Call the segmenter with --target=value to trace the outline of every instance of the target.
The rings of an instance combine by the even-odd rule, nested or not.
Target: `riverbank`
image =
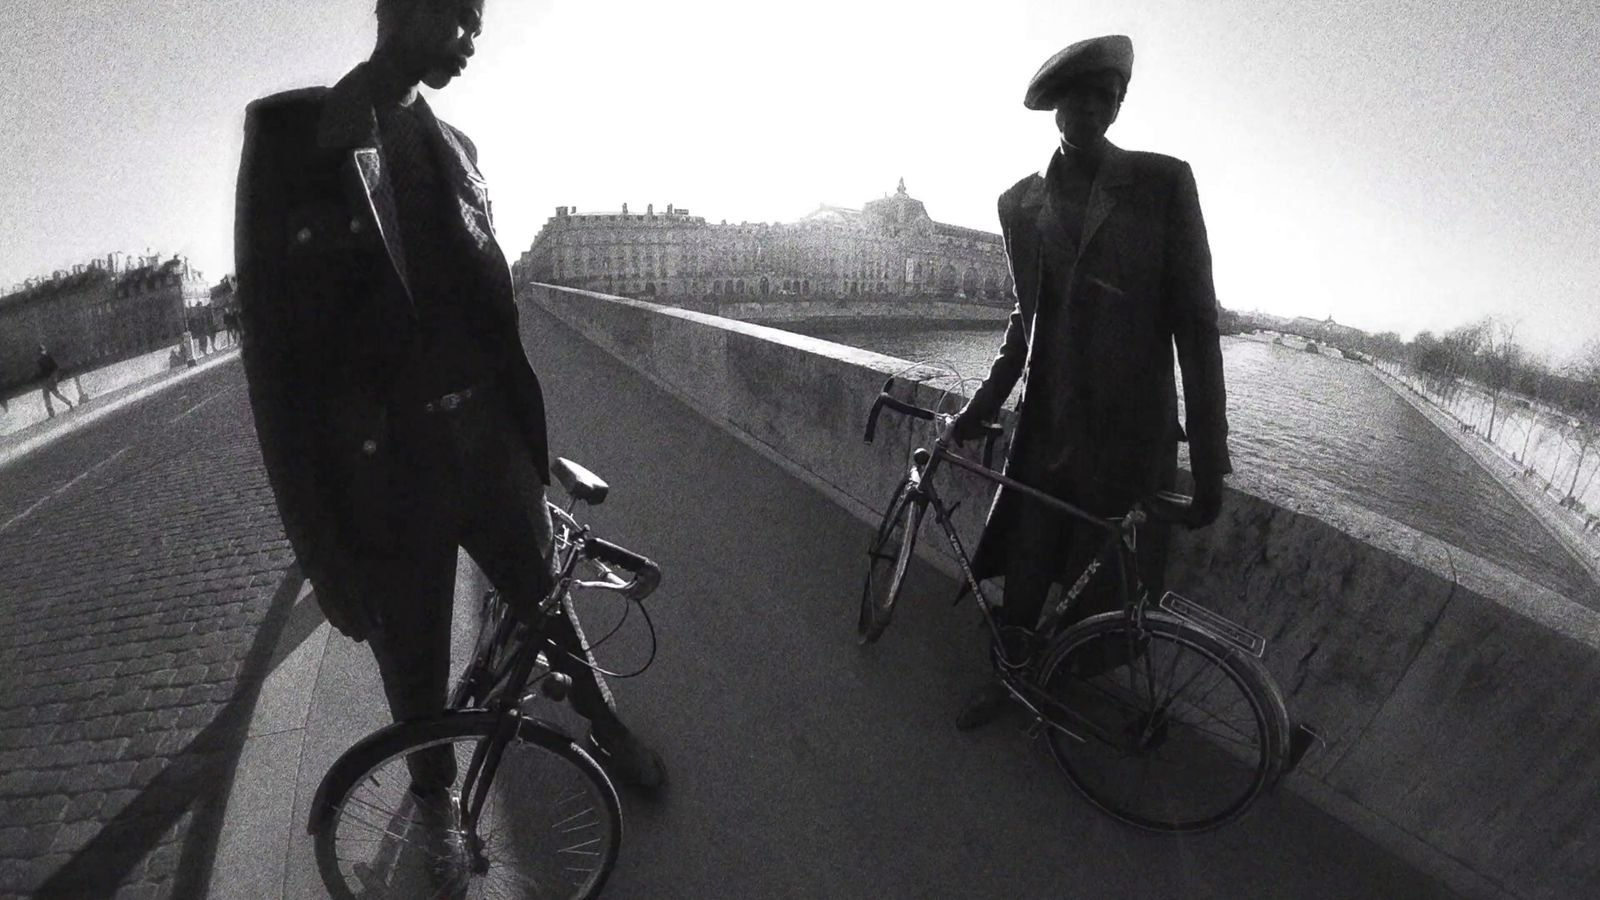
[[[1461,421],[1425,398],[1403,380],[1375,365],[1371,370],[1377,378],[1410,404],[1466,452],[1539,522],[1595,580],[1600,590],[1600,534],[1585,531],[1582,524],[1539,484],[1524,474],[1525,468],[1499,447],[1480,438],[1477,431],[1466,430]]]

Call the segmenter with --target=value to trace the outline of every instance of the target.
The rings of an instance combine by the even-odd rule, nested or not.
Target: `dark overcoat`
[[[243,327],[242,354],[262,455],[287,536],[331,623],[358,640],[365,636],[346,614],[384,560],[382,552],[397,515],[396,500],[419,480],[390,452],[391,386],[418,322],[364,63],[332,87],[293,91],[257,100],[247,107],[244,146],[237,188],[235,243],[238,302]],[[491,211],[475,148],[463,133],[437,120],[418,98],[444,181],[455,202],[450,205],[451,280],[487,322],[489,360],[542,477],[549,482],[545,411],[540,385],[521,347],[510,270],[492,232]]]
[[[1023,382],[1005,471],[1024,483],[1038,483],[1039,473],[1024,459],[1061,458],[1082,447],[1102,459],[1097,471],[1133,482],[1161,469],[1161,460],[1170,459],[1185,431],[1178,422],[1173,349],[1182,368],[1191,465],[1197,480],[1229,473],[1225,392],[1209,246],[1192,171],[1188,164],[1171,156],[1109,148],[1091,186],[1078,247],[1064,290],[1057,285],[1049,296],[1061,298],[1078,351],[1068,356],[1064,386],[1057,396],[1035,397],[1028,392],[1028,375],[1045,356],[1066,351],[1034,340],[1045,270],[1046,239],[1061,230],[1050,223],[1045,170],[1023,178],[999,198],[999,216],[1017,298],[1000,351],[968,409],[986,420],[996,415],[1020,378]],[[996,494],[973,564],[980,579],[1004,574],[1008,533],[1033,515],[1050,515],[1003,487]],[[1039,407],[1052,405],[1055,434],[1041,434]],[[1049,453],[1040,453],[1034,442],[1051,442]]]

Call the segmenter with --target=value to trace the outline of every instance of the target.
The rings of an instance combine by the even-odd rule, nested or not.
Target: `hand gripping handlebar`
[[[937,418],[936,413],[932,410],[898,400],[890,394],[896,380],[891,376],[884,384],[869,413],[864,435],[864,441],[871,444],[874,440],[876,425],[880,413],[884,407],[914,418],[933,421]],[[992,454],[995,441],[1003,432],[1003,426],[993,422],[982,425],[985,437],[984,452],[984,467],[991,467]]]

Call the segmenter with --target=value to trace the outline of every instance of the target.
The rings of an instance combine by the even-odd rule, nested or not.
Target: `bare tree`
[[[1586,457],[1600,437],[1600,376],[1600,340],[1591,340],[1575,360],[1567,368],[1566,374],[1576,384],[1576,392],[1572,398],[1573,414],[1562,434],[1567,445],[1577,450],[1578,455],[1564,499],[1568,501],[1574,500],[1578,482]]]
[[[1442,402],[1453,403],[1459,393],[1462,381],[1475,366],[1476,356],[1485,342],[1485,324],[1488,319],[1467,325],[1459,326],[1447,332],[1435,343],[1424,345],[1422,339],[1425,333],[1419,334],[1416,341],[1423,353],[1424,368],[1435,384],[1435,392]]]
[[[1409,346],[1410,364],[1420,377],[1424,391],[1430,390],[1443,402],[1449,376],[1450,356],[1448,348],[1430,331],[1423,330],[1415,336]]]
[[[1475,327],[1478,336],[1477,359],[1480,380],[1491,396],[1491,409],[1485,436],[1492,443],[1501,395],[1510,387],[1525,356],[1524,350],[1516,341],[1517,323],[1491,316],[1480,321]]]
[[[1539,417],[1538,401],[1545,396],[1544,385],[1549,375],[1547,364],[1538,358],[1525,354],[1523,359],[1515,368],[1511,389],[1527,398],[1528,419],[1525,427],[1524,440],[1520,454],[1514,454],[1514,460],[1525,466],[1530,466],[1527,457],[1532,435],[1537,425]]]

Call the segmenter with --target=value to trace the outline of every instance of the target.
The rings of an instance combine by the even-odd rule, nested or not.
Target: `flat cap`
[[[1087,73],[1106,70],[1115,71],[1123,77],[1125,86],[1130,80],[1134,55],[1131,39],[1124,35],[1108,35],[1076,42],[1057,53],[1044,63],[1029,83],[1023,104],[1030,110],[1051,110],[1059,90],[1076,77]]]

